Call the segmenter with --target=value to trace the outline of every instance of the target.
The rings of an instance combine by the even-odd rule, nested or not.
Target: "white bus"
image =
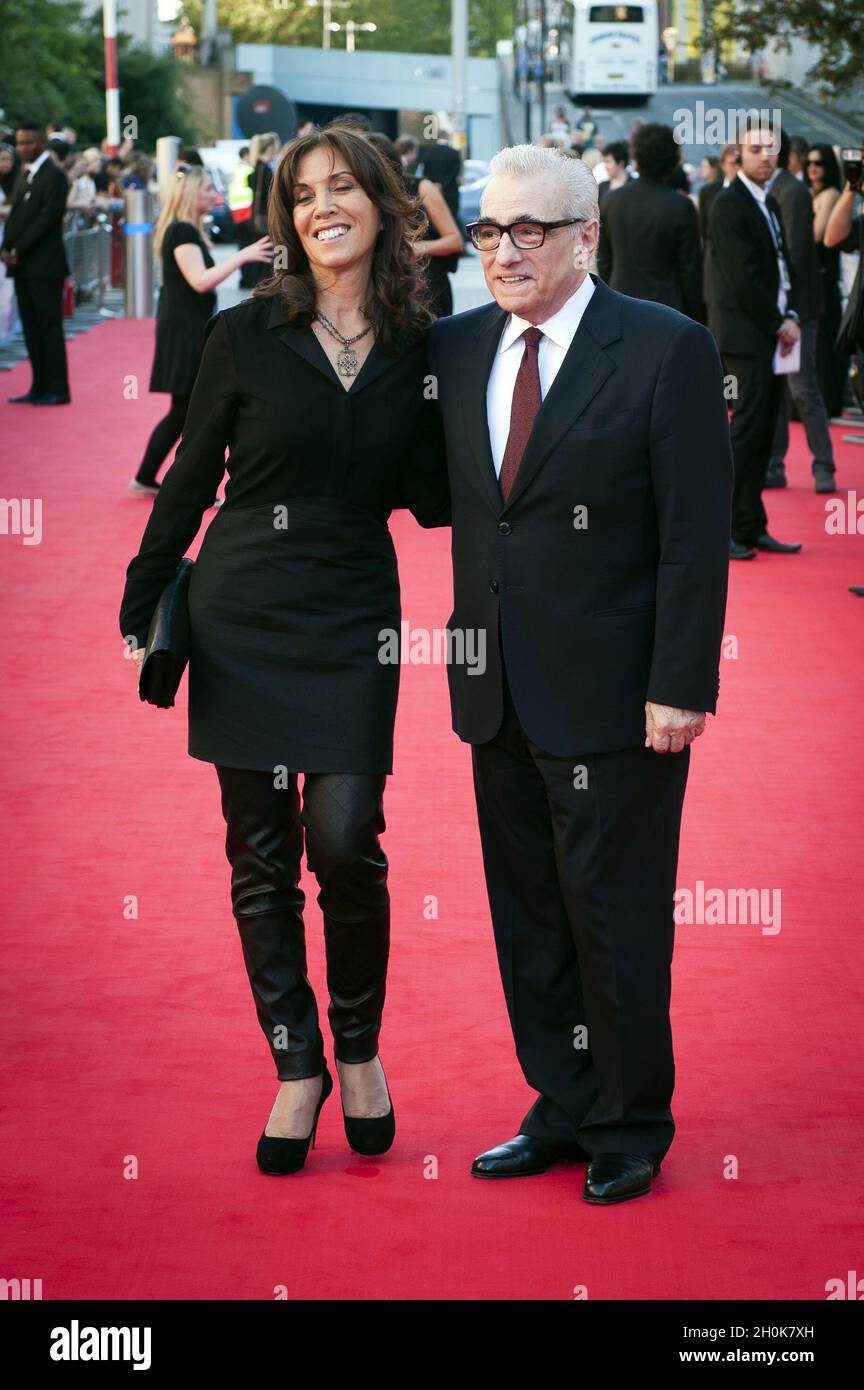
[[[571,0],[573,11],[571,79],[569,94],[573,100],[619,96],[643,102],[656,90],[658,61],[658,24],[656,0],[641,0],[637,3],[618,4],[596,3],[592,0]]]

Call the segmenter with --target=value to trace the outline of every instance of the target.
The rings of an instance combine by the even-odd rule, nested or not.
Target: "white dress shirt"
[[[525,349],[523,334],[531,323],[511,313],[502,333],[487,385],[486,402],[490,444],[496,475],[499,475],[510,429],[512,400],[516,379]],[[538,367],[541,389],[541,399],[545,398],[572,342],[595,287],[590,275],[586,273],[581,285],[557,312],[544,322],[536,325],[543,335],[538,349]]]
[[[767,206],[766,197],[766,190],[751,180],[739,170],[737,176],[755,199],[768,224],[777,257],[779,273],[779,283],[777,304],[778,310],[781,314],[785,313],[791,284],[785,259],[782,253],[779,228],[775,224],[775,220]],[[776,173],[768,185],[776,178]]]
[[[35,174],[44,162],[51,157],[50,151],[46,148],[36,160],[26,166],[28,171],[27,176],[27,182],[31,183]]]

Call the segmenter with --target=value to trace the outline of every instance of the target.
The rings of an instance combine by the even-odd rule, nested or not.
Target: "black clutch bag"
[[[188,589],[194,562],[187,557],[180,561],[176,574],[162,592],[150,623],[138,687],[140,699],[161,708],[173,707],[181,678],[189,658],[189,634]]]

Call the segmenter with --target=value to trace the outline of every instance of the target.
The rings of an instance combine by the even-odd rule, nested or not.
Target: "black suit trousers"
[[[493,740],[473,747],[473,770],[483,857],[499,965],[517,1056],[527,1081],[540,1095],[521,1123],[520,1132],[547,1140],[574,1141],[592,1155],[617,1152],[661,1160],[672,1142],[675,1128],[670,1106],[675,1081],[670,1011],[673,916],[680,822],[689,765],[689,750],[662,755],[643,747],[564,758],[546,754],[524,734],[505,679],[503,723]]]
[[[385,828],[383,809],[384,774],[305,774],[301,807],[297,773],[287,774],[286,786],[276,786],[273,772],[216,765],[226,826],[226,855],[232,867],[231,886],[232,904],[259,1022],[268,1042],[280,1081],[321,1075],[324,1057],[316,1000],[307,976],[303,910],[306,898],[299,886],[304,839],[308,866],[319,882],[318,902],[323,914],[330,1020],[336,1058],[349,1064],[365,1062],[377,1055],[389,957],[390,905],[387,883],[388,862],[377,837]]]
[[[32,372],[31,392],[35,396],[51,393],[63,396],[69,394],[67,363],[63,324],[63,277],[30,278],[17,277],[15,281],[20,318]]]
[[[780,405],[783,378],[771,372],[775,343],[767,341],[763,354],[747,356],[723,353],[724,372],[737,379],[737,397],[732,398],[731,440],[734,464],[734,475],[731,530],[733,538],[743,544],[750,545],[767,530],[767,517],[762,498]]]

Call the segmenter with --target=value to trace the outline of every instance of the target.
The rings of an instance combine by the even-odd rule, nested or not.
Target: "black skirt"
[[[325,499],[288,500],[283,511],[272,505],[225,508],[216,515],[205,534],[190,584],[189,755],[211,763],[270,771],[391,773],[400,664],[379,660],[388,629],[398,634],[401,614],[396,556],[387,523],[366,512]]]
[[[199,369],[204,344],[205,328],[212,311],[208,302],[201,306],[201,310],[180,312],[176,307],[158,313],[156,327],[156,345],[149,386],[151,392],[165,392],[175,395],[190,395]]]

